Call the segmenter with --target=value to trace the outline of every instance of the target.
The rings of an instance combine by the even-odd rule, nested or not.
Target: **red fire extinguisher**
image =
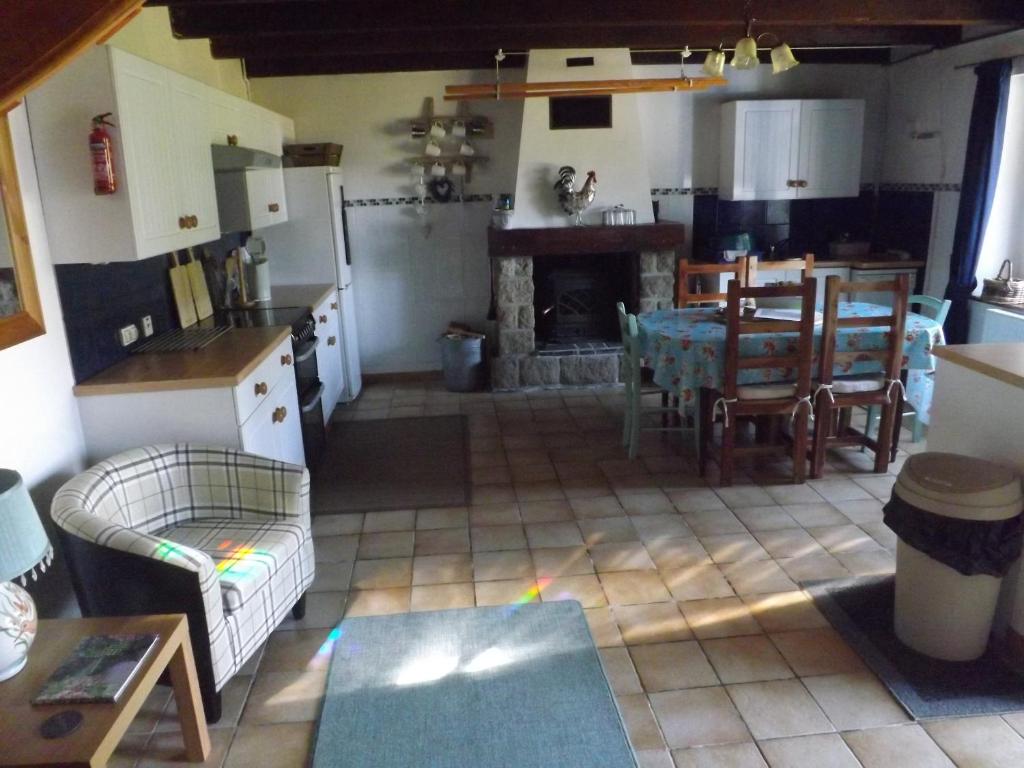
[[[112,142],[110,134],[106,131],[105,126],[114,126],[107,119],[112,113],[107,112],[96,116],[92,118],[92,130],[89,135],[89,145],[92,163],[94,187],[94,194],[99,195],[115,194],[117,187],[117,182],[115,174]]]

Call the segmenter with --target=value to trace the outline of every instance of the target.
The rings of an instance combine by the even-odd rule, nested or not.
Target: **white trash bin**
[[[967,456],[934,452],[911,456],[904,465],[893,488],[893,498],[886,507],[886,523],[898,534],[894,620],[896,636],[911,648],[930,657],[951,661],[975,660],[986,651],[1003,575],[1020,553],[1020,516],[1024,502],[1019,475],[1007,467]]]

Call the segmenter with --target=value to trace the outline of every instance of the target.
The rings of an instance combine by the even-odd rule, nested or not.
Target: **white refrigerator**
[[[338,287],[343,365],[343,386],[340,398],[343,403],[354,400],[361,392],[361,377],[350,253],[348,243],[345,217],[343,176],[339,167],[284,168],[285,189],[289,218],[288,222],[260,231],[260,236],[266,241],[272,284],[279,285],[330,283]]]

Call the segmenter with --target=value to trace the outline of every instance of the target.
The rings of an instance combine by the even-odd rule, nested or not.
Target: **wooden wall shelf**
[[[676,222],[658,222],[628,226],[575,226],[540,228],[498,229],[491,227],[488,232],[488,251],[491,258],[612,253],[616,252],[633,253],[648,251],[675,251],[679,256],[685,242],[686,226]]]

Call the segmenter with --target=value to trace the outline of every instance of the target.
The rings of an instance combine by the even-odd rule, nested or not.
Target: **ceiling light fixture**
[[[726,54],[723,47],[723,43],[720,43],[717,49],[709,50],[702,66],[702,71],[707,75],[711,77],[721,77],[723,76],[726,59]]]
[[[743,70],[756,69],[760,62],[757,56],[757,41],[752,35],[752,27],[755,20],[748,16],[746,24],[746,33],[744,37],[737,41],[735,45],[731,66],[737,69]]]
[[[753,25],[757,20],[751,15],[752,0],[748,0],[745,7],[746,13],[746,29],[745,36],[736,43],[731,64],[734,68],[742,70],[756,69],[759,64],[758,53],[758,43],[763,37],[768,36],[774,37],[777,44],[771,49],[772,74],[779,74],[796,67],[799,63],[789,45],[772,32],[766,32],[754,37],[753,32]],[[713,59],[714,51],[709,53],[704,66],[704,71],[711,75],[717,65],[720,74],[721,66],[717,57]]]

